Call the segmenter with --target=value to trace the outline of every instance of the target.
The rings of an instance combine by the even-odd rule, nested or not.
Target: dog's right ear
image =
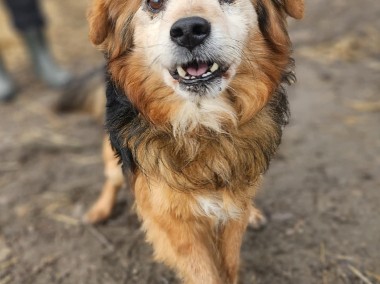
[[[285,9],[287,14],[292,17],[296,19],[302,19],[304,15],[304,0],[284,0]]]
[[[93,44],[98,45],[103,43],[107,37],[110,26],[109,16],[108,9],[108,4],[109,0],[93,0],[92,6],[88,14],[89,28],[89,37]]]

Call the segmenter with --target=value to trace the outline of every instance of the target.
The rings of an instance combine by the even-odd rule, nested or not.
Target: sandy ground
[[[266,228],[258,232],[248,229],[242,249],[241,283],[284,284],[301,284],[380,283],[380,31],[380,6],[377,0],[328,0],[311,1],[307,1],[307,15],[304,21],[290,23],[297,65],[298,83],[288,90],[293,119],[285,132],[282,146],[268,173],[257,203],[271,219]],[[72,284],[155,283],[178,283],[172,272],[152,261],[152,250],[145,242],[137,218],[131,209],[132,199],[125,190],[120,197],[115,214],[106,224],[94,227],[81,224],[79,219],[97,195],[103,180],[100,152],[102,129],[93,119],[83,114],[59,115],[52,108],[60,94],[49,89],[37,81],[19,40],[9,27],[2,7],[0,13],[0,47],[10,69],[20,87],[19,97],[14,103],[0,106],[0,284],[17,283],[68,283]],[[48,13],[51,24],[48,31],[57,60],[76,74],[83,74],[102,63],[102,56],[87,42],[87,25],[85,19],[86,1],[61,0],[44,0],[43,4]]]

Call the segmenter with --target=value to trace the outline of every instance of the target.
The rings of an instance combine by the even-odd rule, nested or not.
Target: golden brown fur
[[[95,223],[103,221],[110,217],[111,213],[116,201],[117,194],[120,189],[124,183],[124,178],[118,160],[115,156],[115,154],[110,144],[107,136],[105,136],[103,142],[103,150],[102,148],[104,165],[105,166],[104,173],[106,180],[103,186],[102,192],[98,199],[87,213],[85,217],[85,220],[90,223]]]
[[[185,283],[237,283],[240,245],[251,214],[260,219],[257,209],[252,207],[252,200],[265,170],[281,139],[281,131],[286,114],[286,100],[281,92],[281,83],[289,77],[291,46],[286,30],[286,14],[300,19],[303,14],[303,1],[295,0],[276,1],[266,0],[250,0],[259,15],[260,30],[254,29],[250,30],[243,48],[244,56],[227,88],[217,98],[231,108],[236,115],[219,114],[221,129],[217,131],[200,125],[178,135],[172,122],[178,111],[185,103],[163,79],[146,64],[143,49],[135,44],[135,16],[141,4],[141,0],[96,0],[89,15],[91,40],[106,54],[111,82],[116,85],[114,97],[123,96],[139,114],[125,121],[112,114],[112,105],[108,104],[109,117],[108,126],[116,151],[124,158],[123,151],[128,150],[137,166],[132,169],[133,176],[130,181],[135,193],[137,211],[142,220],[148,241],[153,244],[156,258],[176,270]],[[118,189],[122,183],[109,146],[106,141],[105,160],[113,175],[109,176],[101,197],[88,215],[91,222],[96,222],[109,216]],[[207,14],[199,5],[194,11]]]

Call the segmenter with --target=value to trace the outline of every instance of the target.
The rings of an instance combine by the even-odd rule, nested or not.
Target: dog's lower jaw
[[[181,97],[186,100],[194,102],[198,102],[204,99],[215,99],[219,97],[225,90],[228,86],[232,79],[235,75],[237,71],[238,62],[234,62],[227,67],[222,70],[214,72],[220,74],[217,76],[215,76],[208,80],[192,84],[191,82],[186,82],[186,80],[182,80],[179,75],[173,77],[173,72],[168,69],[164,67],[160,68],[163,70],[159,74],[163,74],[163,79],[164,83],[174,90],[175,94]]]

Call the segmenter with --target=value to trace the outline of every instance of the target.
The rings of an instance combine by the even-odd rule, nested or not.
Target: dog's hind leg
[[[106,180],[103,186],[101,194],[97,200],[91,208],[84,217],[84,221],[93,224],[98,223],[104,221],[110,217],[111,213],[116,201],[118,191],[122,186],[124,182],[124,178],[122,172],[121,167],[109,141],[108,137],[105,137],[103,141],[103,157],[105,169],[105,174]]]
[[[257,230],[259,230],[263,228],[267,225],[267,219],[263,213],[257,208],[253,205],[250,206],[250,207],[249,226],[254,229]]]

